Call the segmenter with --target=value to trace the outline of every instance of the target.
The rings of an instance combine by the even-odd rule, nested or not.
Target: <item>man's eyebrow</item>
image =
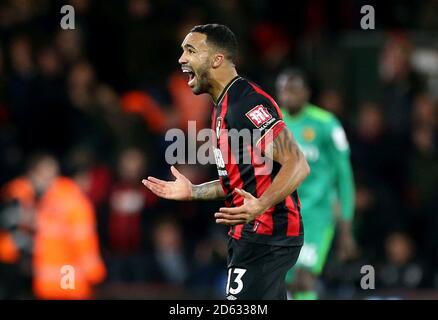
[[[196,50],[196,49],[193,45],[189,44],[184,44],[186,45],[182,46],[183,50],[185,48],[190,48],[194,50]]]

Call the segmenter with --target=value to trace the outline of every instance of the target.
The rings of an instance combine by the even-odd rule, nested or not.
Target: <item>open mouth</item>
[[[193,86],[196,79],[196,75],[195,74],[192,70],[187,68],[184,68],[182,69],[183,73],[184,73],[188,75],[188,84],[191,88]]]

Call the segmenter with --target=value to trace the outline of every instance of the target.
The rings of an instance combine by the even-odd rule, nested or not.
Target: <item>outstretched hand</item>
[[[167,199],[176,200],[190,200],[192,197],[192,183],[182,174],[173,166],[171,166],[171,171],[172,175],[177,179],[173,181],[167,181],[161,180],[157,178],[149,176],[147,179],[143,179],[142,182],[145,186],[155,194],[160,197]]]

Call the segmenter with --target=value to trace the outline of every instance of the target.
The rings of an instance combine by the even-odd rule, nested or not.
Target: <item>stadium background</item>
[[[94,206],[101,253],[107,272],[106,279],[95,288],[94,298],[136,298],[222,298],[226,275],[226,229],[215,225],[212,215],[221,203],[181,203],[159,200],[145,190],[139,181],[148,175],[168,178],[169,172],[164,156],[167,143],[163,138],[167,129],[177,127],[186,128],[187,120],[197,120],[197,128],[208,127],[212,104],[207,96],[193,96],[177,64],[181,41],[191,27],[198,24],[216,22],[228,25],[237,35],[241,49],[238,72],[258,83],[274,96],[275,76],[286,66],[300,67],[309,73],[313,90],[311,101],[335,113],[344,125],[351,146],[356,188],[356,205],[354,230],[361,254],[353,261],[342,263],[336,258],[336,247],[331,251],[320,286],[324,298],[344,299],[382,297],[417,298],[438,298],[438,204],[437,109],[438,87],[438,2],[434,0],[377,2],[353,0],[288,2],[260,0],[184,1],[171,0],[87,1],[12,0],[0,2],[0,185],[23,174],[27,160],[36,152],[47,151],[56,156],[64,174],[73,178],[84,190]],[[15,264],[13,275],[1,264],[0,298],[33,298],[30,282],[32,271],[31,244],[26,248],[28,255]],[[211,166],[186,165],[179,168],[195,183],[215,178],[215,168]],[[374,265],[376,272],[376,291],[360,289],[361,265]],[[76,30],[62,30],[60,9],[63,4],[72,4],[76,14]],[[373,5],[376,13],[376,30],[362,30],[360,8],[367,4]],[[12,277],[15,281],[6,285],[6,279]]]

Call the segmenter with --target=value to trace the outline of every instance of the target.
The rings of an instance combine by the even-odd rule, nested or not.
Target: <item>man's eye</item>
[[[188,49],[188,52],[191,54],[195,52],[191,49]]]

